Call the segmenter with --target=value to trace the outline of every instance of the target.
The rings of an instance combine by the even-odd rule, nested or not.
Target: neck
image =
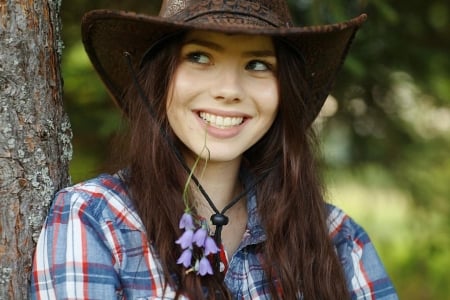
[[[205,168],[204,161],[198,164],[194,174],[221,215],[224,208],[242,192],[242,187],[239,178],[239,172],[241,159],[232,162],[222,163],[212,162],[208,162]],[[198,214],[209,221],[209,228],[214,230],[214,237],[222,244],[227,253],[233,254],[239,245],[245,230],[248,216],[247,217],[246,203],[245,199],[241,199],[231,207],[223,214],[230,223],[225,226],[211,226],[218,223],[213,222],[210,218],[215,212],[200,191],[194,188],[194,195],[197,200],[196,208]]]
[[[238,161],[228,162],[224,163],[208,162],[205,169],[204,161],[199,163],[194,173],[216,207],[220,211],[240,192],[241,186],[239,179],[240,160]],[[204,198],[199,192],[199,203],[205,204],[208,208],[210,206]]]

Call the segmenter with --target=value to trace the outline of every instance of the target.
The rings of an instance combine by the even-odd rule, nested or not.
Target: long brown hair
[[[329,237],[326,224],[327,213],[314,156],[314,137],[307,120],[301,116],[307,116],[308,86],[304,79],[303,65],[298,53],[281,41],[274,40],[277,56],[280,103],[278,115],[272,127],[264,137],[244,154],[246,167],[256,178],[268,173],[256,187],[258,211],[267,235],[267,241],[257,249],[268,259],[263,262],[265,273],[270,283],[272,298],[296,299],[300,292],[305,299],[344,299],[349,298],[343,272]],[[152,112],[150,113],[136,84],[131,85],[124,98],[126,105],[125,109],[129,122],[128,151],[121,161],[129,170],[127,179],[131,196],[147,231],[149,243],[159,257],[167,284],[177,287],[177,295],[183,294],[192,299],[230,299],[231,295],[219,275],[200,277],[192,272],[188,274],[176,262],[182,251],[173,243],[181,234],[177,224],[184,211],[182,191],[188,177],[172,147],[178,143],[167,121],[165,101],[168,97],[169,84],[178,64],[183,33],[165,40],[145,57],[143,65],[136,75],[138,83],[150,105]],[[204,288],[208,289],[208,294],[204,296]]]

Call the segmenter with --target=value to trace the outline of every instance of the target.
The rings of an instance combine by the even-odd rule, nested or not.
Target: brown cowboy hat
[[[132,81],[125,53],[135,68],[139,68],[142,57],[150,47],[166,36],[182,30],[196,29],[232,33],[267,35],[281,38],[297,48],[304,60],[307,80],[311,85],[313,96],[311,103],[313,114],[309,117],[311,121],[315,119],[331,89],[337,72],[346,55],[355,33],[367,17],[363,14],[346,22],[320,26],[294,27],[285,0],[164,0],[158,17],[121,11],[95,10],[85,14],[82,21],[82,37],[85,49],[94,67],[107,87],[115,102],[122,108],[122,100],[123,92]]]

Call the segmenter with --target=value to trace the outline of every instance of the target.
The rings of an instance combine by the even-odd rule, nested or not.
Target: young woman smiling
[[[36,249],[30,295],[35,299],[351,299],[397,299],[395,291],[365,231],[341,210],[325,202],[316,162],[314,134],[311,125],[329,92],[336,73],[342,63],[356,31],[365,19],[365,15],[343,23],[313,27],[293,27],[285,1],[279,0],[202,0],[180,1],[164,1],[159,17],[101,10],[88,13],[83,20],[83,40],[90,59],[128,121],[127,149],[120,149],[121,168],[114,174],[105,174],[65,189],[57,193]]]

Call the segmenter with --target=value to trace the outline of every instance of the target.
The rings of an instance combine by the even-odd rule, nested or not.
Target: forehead
[[[225,48],[246,48],[254,50],[273,50],[274,48],[272,37],[261,35],[233,34],[229,33],[224,33],[212,31],[200,30],[192,30],[187,33],[184,40],[184,44],[200,42],[207,42],[221,46]]]

